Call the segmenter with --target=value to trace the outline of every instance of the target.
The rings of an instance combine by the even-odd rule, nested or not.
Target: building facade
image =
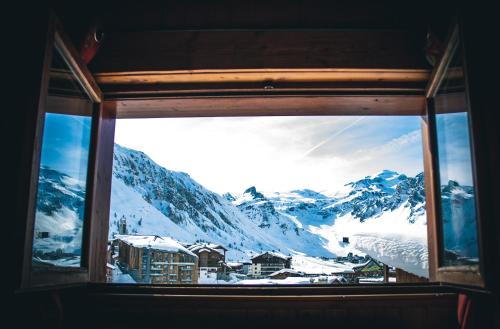
[[[272,252],[266,252],[256,256],[251,259],[252,263],[249,274],[254,277],[264,277],[268,276],[273,273],[281,270],[285,268],[291,268],[291,257],[284,255],[280,253]]]
[[[227,250],[224,246],[216,244],[202,243],[198,243],[186,246],[188,250],[197,255],[198,257],[198,261],[199,277],[207,279],[221,279],[229,272],[229,268],[226,263],[225,258],[225,254]]]
[[[163,284],[194,284],[198,283],[198,256],[187,249],[174,240],[168,237],[119,235],[116,239],[119,251],[117,263],[122,272],[129,274],[136,282],[140,283]]]

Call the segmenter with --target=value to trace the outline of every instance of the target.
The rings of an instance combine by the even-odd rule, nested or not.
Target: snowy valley
[[[343,192],[322,193],[309,190],[300,190],[264,194],[252,186],[239,195],[225,194],[221,196],[206,189],[184,173],[174,172],[159,166],[143,153],[116,145],[115,149],[109,238],[118,233],[120,220],[126,219],[127,234],[152,234],[171,237],[182,243],[203,242],[221,244],[228,248],[226,259],[233,262],[249,260],[252,256],[265,251],[275,251],[292,256],[292,267],[304,271],[320,267],[322,273],[328,273],[342,266],[327,260],[352,254],[380,256],[380,260],[391,266],[406,268],[421,276],[427,276],[427,254],[425,204],[422,173],[413,178],[390,170],[346,184]],[[349,242],[342,242],[347,237]]]
[[[428,277],[428,264],[424,185],[422,173],[412,177],[388,170],[346,184],[342,191],[314,191],[306,189],[283,192],[263,193],[253,185],[238,195],[226,194],[220,195],[205,188],[185,173],[171,171],[158,165],[142,152],[115,145],[109,231],[109,241],[113,240],[117,234],[162,236],[170,238],[184,246],[195,244],[220,245],[226,247],[225,259],[227,263],[243,263],[264,252],[275,252],[291,258],[291,269],[304,273],[325,275],[347,271],[368,260],[367,255],[389,266],[401,269],[421,277]],[[55,245],[62,253],[75,248],[65,236],[81,235],[83,198],[76,182],[63,174],[47,168],[42,170],[41,182],[48,195],[57,196],[38,203],[38,215],[48,220],[36,221],[41,225],[51,225],[51,218],[66,217],[65,229],[49,238],[36,240],[34,253],[41,258],[48,256],[43,250],[53,250]],[[470,202],[471,196],[470,188],[451,182],[443,188],[443,195],[453,202]],[[45,227],[37,227],[41,232]]]

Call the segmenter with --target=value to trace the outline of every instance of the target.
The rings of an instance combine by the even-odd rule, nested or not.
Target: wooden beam
[[[430,76],[429,82],[425,92],[426,98],[430,98],[435,96],[442,81],[445,77],[445,73],[453,58],[455,52],[458,45],[459,39],[459,34],[458,25],[453,28],[453,29],[448,39],[446,48],[438,63],[433,70]],[[457,78],[463,77],[463,71],[459,70],[460,71],[452,70],[452,77]]]
[[[59,21],[54,17],[56,27],[54,37],[55,48],[60,52],[62,56],[88,95],[92,100],[94,102],[100,103],[102,100],[102,94],[98,86],[91,73],[88,69],[86,64],[84,63],[76,49],[73,45],[69,37],[65,33]]]
[[[438,259],[439,257],[438,234],[439,234],[437,222],[437,212],[436,207],[439,206],[435,204],[436,196],[435,185],[434,158],[436,155],[432,144],[433,136],[427,115],[422,118],[421,124],[424,168],[424,181],[426,200],[427,234],[428,248],[429,255],[428,259],[429,265],[429,275],[430,281],[437,281],[438,276],[436,272],[439,267]]]
[[[100,108],[98,117],[95,121],[96,125],[96,135],[94,149],[95,153],[94,158],[93,183],[90,204],[91,202],[89,245],[89,257],[88,261],[89,279],[92,282],[106,282],[107,243],[108,239],[109,221],[111,194],[111,188],[113,161],[113,154],[116,110],[111,107],[104,108],[103,104],[99,104]]]
[[[313,92],[363,94],[422,94],[429,76],[429,71],[424,69],[257,69],[242,69],[238,70],[202,70],[180,71],[128,72],[117,72],[99,73],[94,75],[107,97],[120,98],[131,96],[149,96],[197,94],[211,94],[232,93],[247,94],[256,93],[277,94],[281,93],[296,94]]]
[[[157,71],[117,72],[96,73],[95,78],[99,84],[158,84],[181,83],[217,83],[228,82],[232,83],[259,82],[268,83],[272,88],[272,83],[277,82],[281,83],[286,82],[398,82],[402,83],[411,82],[426,82],[430,74],[428,70],[424,69],[243,69],[235,70],[230,69],[226,70],[203,70]]]
[[[180,97],[140,99],[108,100],[103,103],[105,107],[116,108],[117,118],[181,117],[245,116],[275,116],[316,115],[422,115],[424,111],[424,97],[419,95],[407,96],[354,96],[251,96],[229,97]]]

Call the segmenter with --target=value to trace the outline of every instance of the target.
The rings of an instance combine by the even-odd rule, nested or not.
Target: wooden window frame
[[[444,55],[432,74],[425,95],[414,90],[381,91],[376,88],[368,91],[364,88],[346,90],[342,88],[323,90],[316,85],[308,90],[308,81],[304,81],[300,89],[281,92],[251,89],[242,90],[236,85],[228,89],[213,91],[191,89],[193,84],[182,85],[183,90],[166,93],[164,89],[148,92],[134,92],[133,88],[122,94],[112,92],[104,97],[92,75],[65,34],[55,16],[51,14],[47,38],[38,109],[38,117],[32,161],[30,191],[23,265],[22,288],[44,285],[48,286],[88,282],[105,282],[106,245],[108,236],[115,122],[117,118],[194,117],[326,115],[420,115],[423,144],[426,202],[428,225],[429,269],[430,281],[485,287],[481,273],[473,273],[462,268],[439,268],[439,215],[437,211],[435,147],[431,109],[432,103],[431,99],[444,75],[451,53],[450,45],[459,39],[458,26],[454,28]],[[58,267],[33,275],[31,266],[35,208],[42,136],[50,66],[54,43],[59,50],[96,106],[93,119],[87,190],[86,218],[83,238],[82,268],[66,268]],[[333,79],[351,79],[350,74],[361,74],[357,71],[340,74],[329,72]],[[247,79],[259,74],[259,70],[245,70],[240,78]],[[303,72],[294,71],[291,80],[301,78]],[[153,72],[152,85],[158,76],[162,77],[163,73]],[[484,261],[480,238],[480,266]],[[417,72],[419,80],[428,76],[423,72]],[[198,77],[202,77],[206,72],[190,72]],[[372,72],[362,79],[372,79]],[[223,70],[217,74],[223,76],[227,73]],[[400,78],[409,72],[399,72]],[[101,75],[96,78],[102,80],[107,76]],[[189,288],[211,288],[205,286],[193,287]],[[133,77],[129,82],[133,85]]]
[[[428,220],[428,236],[430,279],[434,281],[473,286],[485,288],[484,271],[484,252],[482,236],[482,223],[479,211],[479,190],[477,175],[475,168],[477,158],[474,145],[474,132],[471,120],[471,113],[467,75],[467,66],[460,21],[456,21],[452,26],[443,55],[432,73],[426,92],[426,114],[423,121],[423,134],[426,181],[426,209]],[[471,143],[471,152],[474,188],[476,197],[475,201],[479,256],[479,266],[442,266],[443,254],[442,256],[443,244],[442,219],[440,208],[440,187],[437,146],[436,123],[434,104],[434,98],[444,78],[451,60],[457,51],[461,55],[463,64],[468,118]]]
[[[48,21],[42,72],[42,78],[40,85],[35,136],[30,175],[30,188],[26,222],[21,288],[27,288],[39,286],[48,286],[81,283],[92,281],[101,281],[105,274],[105,269],[101,270],[95,261],[101,251],[106,246],[102,244],[102,235],[108,232],[101,232],[109,213],[109,204],[111,173],[107,168],[112,164],[112,156],[101,141],[114,134],[114,112],[104,111],[102,106],[103,96],[92,75],[80,58],[78,53],[63,30],[61,25],[54,13],[50,12]],[[56,266],[52,267],[35,269],[32,265],[32,254],[39,173],[45,114],[47,113],[47,102],[51,63],[54,50],[58,52],[64,60],[85,92],[93,103],[92,126],[87,174],[84,220],[82,243],[81,266],[73,268]]]

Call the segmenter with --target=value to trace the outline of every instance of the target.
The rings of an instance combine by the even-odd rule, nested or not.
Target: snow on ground
[[[173,236],[179,241],[191,241],[193,236],[169,220],[158,210],[145,201],[137,192],[128,186],[121,180],[117,179],[113,179],[112,184],[112,192],[111,205],[110,222],[109,239],[113,239],[113,233],[117,232],[117,221],[124,215],[127,219],[127,224],[130,229],[130,233],[151,234],[163,236]]]
[[[327,284],[344,283],[345,279],[341,276],[327,275],[323,276],[313,277],[290,277],[283,279],[271,279],[267,278],[259,279],[250,279],[242,280],[235,283],[243,285],[298,285],[305,284],[309,285],[314,283],[323,284]]]
[[[379,284],[384,282],[384,278],[382,277],[376,277],[372,278],[360,278],[359,281],[360,284]],[[394,277],[389,277],[389,283],[394,283],[396,282],[396,278]]]
[[[269,275],[271,277],[281,274],[288,274],[303,275],[303,272],[292,269],[285,268],[274,272]]]
[[[361,233],[356,236],[355,244],[357,248],[371,255],[378,260],[388,265],[403,269],[408,272],[423,277],[429,277],[427,261],[428,262],[427,242],[416,239],[409,238],[403,234],[390,234],[377,235],[372,233],[368,235]]]
[[[74,256],[73,256],[55,259],[54,260],[50,259],[42,259],[38,257],[33,257],[33,261],[38,264],[42,264],[65,267],[80,267],[81,265],[81,257],[78,255]]]
[[[349,214],[339,218],[330,226],[311,227],[311,230],[328,240],[326,248],[339,255],[344,255],[348,252],[362,252],[390,266],[397,267],[419,276],[428,277],[428,260],[427,237],[426,218],[425,214],[417,218],[414,224],[408,223],[410,209],[403,205],[393,211],[384,212],[380,217],[368,219],[362,223],[358,219],[354,218]],[[342,243],[342,237],[349,237],[350,243],[346,244]]]
[[[339,263],[332,259],[325,259],[314,257],[307,256],[301,253],[295,253],[292,258],[292,269],[309,274],[324,274],[339,273],[352,272],[352,268],[361,264],[343,263]]]
[[[237,284],[246,285],[290,285],[307,284],[311,284],[311,282],[310,278],[306,277],[287,277],[289,278],[281,279],[270,279],[266,278],[260,279],[247,279],[237,282]]]
[[[116,266],[112,271],[112,277],[111,282],[114,283],[122,283],[122,284],[126,283],[130,283],[135,284],[136,282],[129,274],[125,274]]]

